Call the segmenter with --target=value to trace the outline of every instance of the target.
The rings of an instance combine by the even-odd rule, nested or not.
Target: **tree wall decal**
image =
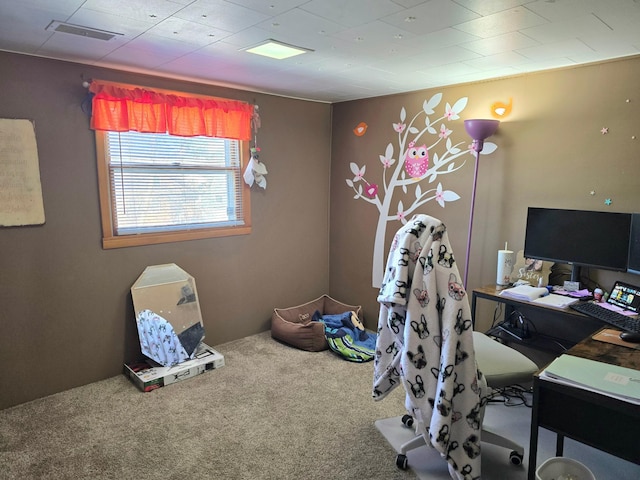
[[[404,106],[400,109],[399,123],[392,123],[392,128],[397,133],[398,157],[394,159],[395,151],[392,141],[387,145],[384,155],[378,156],[383,168],[381,185],[365,179],[366,165],[360,166],[354,162],[349,164],[354,177],[346,180],[347,185],[355,191],[354,199],[362,200],[375,206],[379,213],[375,237],[372,267],[372,285],[377,288],[381,286],[384,270],[385,254],[384,249],[387,223],[391,221],[400,221],[403,225],[417,209],[426,203],[434,200],[444,209],[446,202],[457,201],[461,197],[454,191],[444,189],[440,181],[433,187],[423,190],[423,183],[432,184],[442,175],[454,173],[464,166],[466,159],[460,157],[469,153],[475,158],[475,152],[470,144],[465,148],[460,148],[462,141],[454,144],[451,139],[453,131],[446,126],[448,122],[460,119],[459,115],[467,105],[468,97],[461,97],[452,106],[447,102],[441,116],[432,119],[442,100],[442,93],[438,93],[423,102],[422,109],[407,122],[407,113]],[[489,154],[497,149],[496,144],[485,142],[481,155]],[[395,211],[392,210],[392,203],[397,195],[403,196],[397,202]],[[423,137],[428,135],[432,138],[430,146]],[[420,126],[420,120],[424,115],[424,126]],[[402,195],[395,193],[398,188],[402,189]],[[407,196],[413,189],[413,198]],[[409,204],[405,207],[404,203],[409,197]]]

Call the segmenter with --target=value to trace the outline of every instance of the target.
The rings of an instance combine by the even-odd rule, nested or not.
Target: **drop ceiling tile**
[[[390,24],[379,21],[373,21],[365,24],[343,30],[332,35],[332,37],[339,38],[348,42],[358,42],[366,46],[364,48],[374,48],[377,46],[394,44],[400,46],[403,44],[409,44],[418,37],[415,34],[398,28]]]
[[[460,44],[463,47],[482,55],[492,55],[518,49],[536,46],[540,43],[518,32],[511,32],[505,34]]]
[[[593,52],[593,50],[584,43],[576,39],[569,39],[571,40],[566,40],[533,47],[526,48],[517,50],[516,52],[533,61],[542,61],[565,57],[570,57],[574,55],[578,55]]]
[[[532,61],[528,63],[513,66],[512,68],[516,71],[521,73],[525,73],[543,71],[553,69],[566,67],[575,65],[574,61],[566,57],[557,57],[555,58],[551,58]]]
[[[529,6],[531,0],[465,0],[461,3],[468,9],[483,16],[489,15],[507,10],[524,5]]]
[[[183,6],[178,3],[162,0],[87,0],[83,4],[81,8],[115,15],[139,21],[158,21],[168,17],[180,10]]]
[[[110,53],[101,59],[101,61],[140,67],[154,68],[169,62],[173,60],[179,56],[177,50],[167,49],[145,48],[144,44],[141,47],[129,44]]]
[[[548,23],[548,21],[523,7],[516,8],[479,18],[456,25],[455,28],[482,38],[487,38],[520,30]]]
[[[219,41],[231,35],[230,32],[206,25],[174,17],[170,17],[149,29],[148,33],[162,37],[170,38],[176,40],[194,45],[204,46],[214,42]]]
[[[494,55],[491,55],[475,59],[465,61],[464,63],[479,70],[493,70],[497,68],[508,67],[528,62],[529,59],[515,52],[507,52]]]
[[[526,8],[540,16],[552,22],[566,21],[576,17],[601,11],[610,9],[611,1],[607,2],[600,0],[566,0],[558,1],[538,0],[526,4]],[[613,3],[621,4],[628,3],[628,0],[613,0]]]
[[[392,2],[408,9],[427,2],[428,0],[392,0]]]
[[[42,10],[53,12],[60,15],[70,15],[84,4],[86,0],[56,0],[53,2],[50,0],[21,0],[12,2],[10,2],[16,4],[14,6],[22,8]],[[10,3],[5,0],[3,3]]]
[[[401,12],[381,18],[381,20],[404,30],[420,35],[436,31],[481,17],[479,15],[449,0],[433,0]]]
[[[30,53],[34,53],[52,34],[52,32],[45,30],[48,24],[53,20],[51,11],[44,9],[37,8],[20,5],[12,5],[10,9],[8,4],[0,3],[0,48]]]
[[[332,35],[345,29],[345,27],[339,24],[312,14],[300,9],[294,9],[263,21],[256,26],[272,33],[277,36],[282,32],[287,32],[287,34],[299,38],[303,40],[308,37]]]
[[[309,0],[272,0],[268,1],[262,0],[226,0],[227,2],[251,9],[269,16],[275,16],[302,5],[306,4]]]
[[[429,67],[444,65],[449,65],[458,62],[463,62],[480,57],[480,55],[458,46],[450,46],[452,47],[441,48],[425,51],[415,57],[418,62],[416,68]]]
[[[388,0],[311,0],[300,7],[301,9],[344,26],[351,27],[366,24],[380,18],[403,10],[402,7]]]
[[[600,14],[597,16],[613,30],[611,31],[621,38],[625,38],[630,42],[638,42],[640,39],[640,0],[631,7]]]
[[[471,72],[454,76],[450,76],[447,80],[452,81],[455,83],[462,83],[483,81],[491,79],[502,78],[510,76],[517,75],[521,73],[513,67],[504,67],[504,68],[485,71],[487,70],[479,70],[475,72]],[[446,79],[443,77],[436,79],[440,85]]]
[[[221,0],[197,0],[176,13],[175,17],[200,23],[218,28],[225,31],[234,32],[250,27],[270,17],[269,16],[254,10],[238,5]]]
[[[444,29],[423,35],[417,37],[413,43],[419,44],[421,49],[427,48],[431,49],[466,44],[478,40],[477,36],[463,32],[454,28],[444,28]]]
[[[194,51],[198,50],[201,46],[188,43],[176,38],[171,38],[163,36],[159,36],[149,32],[140,35],[126,44],[124,47],[120,47],[120,51],[124,48],[131,48],[155,54],[162,54],[173,59],[185,55]]]
[[[622,56],[632,55],[640,53],[640,32],[638,35],[638,41],[636,46],[629,43],[629,39],[627,37],[619,35],[613,32],[608,33],[610,34],[596,35],[591,36],[587,39],[580,39],[602,58],[614,58]]]
[[[596,34],[605,34],[611,32],[610,28],[594,15],[588,14],[560,22],[556,22],[548,23],[531,28],[521,29],[521,33],[541,43],[548,43],[555,42],[571,38],[588,38]]]

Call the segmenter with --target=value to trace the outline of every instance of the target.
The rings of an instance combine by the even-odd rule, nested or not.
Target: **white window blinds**
[[[107,132],[105,146],[109,176],[113,233],[119,235],[239,226],[244,224],[240,141],[208,137],[182,137],[159,134],[128,132]]]

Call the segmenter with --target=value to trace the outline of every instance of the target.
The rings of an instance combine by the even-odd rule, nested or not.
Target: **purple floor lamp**
[[[496,131],[500,122],[498,120],[484,119],[472,119],[464,121],[466,132],[473,138],[472,147],[476,154],[474,175],[472,192],[467,244],[464,280],[464,288],[467,289],[468,276],[470,260],[470,253],[475,201],[479,159],[484,146],[484,140],[493,135]]]

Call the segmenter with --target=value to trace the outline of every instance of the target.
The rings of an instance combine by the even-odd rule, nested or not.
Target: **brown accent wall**
[[[628,212],[640,212],[640,57],[636,57],[579,67],[337,104],[333,105],[331,189],[330,276],[331,293],[363,305],[366,326],[375,329],[378,314],[377,293],[371,282],[371,266],[378,211],[372,204],[353,199],[354,193],[344,180],[353,177],[349,164],[366,165],[366,180],[382,184],[382,166],[379,160],[389,142],[394,142],[398,159],[397,135],[391,125],[399,121],[401,108],[405,107],[408,119],[421,110],[424,101],[440,91],[443,97],[438,116],[446,102],[453,104],[459,97],[468,97],[468,103],[459,120],[450,123],[453,141],[471,142],[464,129],[463,119],[490,118],[490,104],[513,98],[513,113],[500,125],[497,134],[487,140],[499,145],[495,153],[480,158],[470,263],[468,289],[495,282],[498,250],[508,241],[510,248],[516,251],[523,249],[527,207],[534,206]],[[415,212],[436,216],[447,224],[461,275],[464,269],[474,164],[474,157],[468,156],[464,167],[456,173],[439,177],[433,184],[423,181],[422,189],[434,188],[440,180],[447,189],[455,190],[462,198],[443,207],[432,201]],[[640,283],[640,278],[634,275],[592,271],[591,276],[600,280],[604,288],[610,288],[615,278],[624,278],[633,283]],[[394,220],[387,225],[384,263],[393,236],[402,224]],[[487,329],[494,313],[490,308],[476,319],[477,329]],[[394,197],[394,207],[401,199],[407,207],[414,197],[411,188],[405,196],[399,191]],[[366,134],[358,138],[352,131],[361,121],[369,124]],[[609,127],[609,134],[603,135],[599,130]],[[605,198],[611,198],[612,205],[605,205]]]
[[[269,329],[272,308],[299,304],[329,291],[328,255],[330,156],[330,105],[191,83],[0,52],[0,118],[26,118],[35,122],[46,223],[41,226],[0,228],[0,409],[119,374],[125,361],[136,359],[140,352],[129,288],[147,265],[175,263],[194,276],[197,285],[208,345],[214,345]],[[98,198],[94,133],[89,128],[89,119],[79,108],[86,93],[81,81],[95,78],[238,99],[259,104],[262,123],[258,138],[262,158],[268,169],[266,192],[254,187],[252,194],[252,235],[110,250],[102,250]]]
[[[121,373],[122,363],[138,356],[139,348],[129,288],[146,266],[174,262],[195,276],[209,345],[213,345],[269,329],[272,308],[299,304],[327,292],[341,301],[363,305],[366,326],[375,328],[377,317],[376,289],[371,285],[371,268],[377,209],[356,199],[344,180],[353,177],[348,163],[367,164],[367,177],[382,183],[379,157],[396,135],[391,128],[403,106],[411,116],[435,93],[443,92],[443,104],[465,96],[470,100],[460,119],[453,123],[456,139],[468,141],[461,120],[468,118],[486,118],[492,101],[513,98],[513,113],[490,140],[498,144],[498,150],[480,161],[468,290],[495,281],[496,252],[507,241],[514,250],[522,249],[527,206],[640,212],[640,57],[497,80],[329,105],[5,53],[0,53],[0,118],[26,118],[35,121],[46,221],[44,226],[0,228],[0,409]],[[252,235],[112,250],[101,249],[94,134],[79,106],[86,92],[80,83],[91,77],[239,99],[259,104],[263,127],[258,134],[262,157],[269,171],[267,191],[252,191]],[[442,178],[443,183],[462,197],[442,208],[433,201],[419,210],[447,222],[454,250],[463,272],[474,158],[470,156],[460,172]],[[591,272],[607,288],[617,276],[638,284],[638,276]],[[399,223],[390,222],[387,227],[385,255]],[[369,126],[366,135],[357,138],[351,130],[363,120]],[[484,309],[476,325],[485,328],[493,312]],[[610,127],[607,135],[600,134],[601,127]],[[613,199],[610,208],[604,205],[605,198]]]

